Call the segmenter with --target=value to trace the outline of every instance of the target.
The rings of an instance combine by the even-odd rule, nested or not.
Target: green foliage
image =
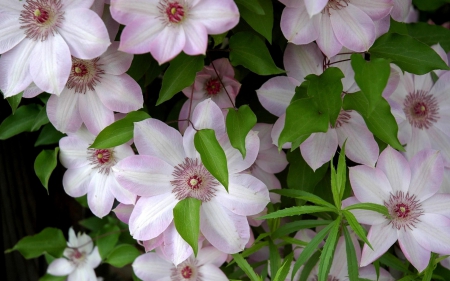
[[[340,225],[341,221],[341,217],[338,217],[336,221],[331,225],[333,225],[328,236],[322,251],[319,261],[318,277],[318,281],[327,281],[329,272],[332,264],[334,252],[336,248],[337,243],[339,236]]]
[[[242,105],[237,111],[232,108],[228,109],[228,113],[226,118],[226,122],[227,132],[232,146],[240,151],[244,159],[246,155],[245,140],[247,135],[257,122],[256,116],[253,112],[248,105]]]
[[[351,228],[359,238],[363,241],[372,249],[373,249],[370,243],[367,238],[365,231],[362,227],[358,222],[355,217],[352,213],[346,210],[342,210],[342,213],[346,219]]]
[[[230,39],[230,61],[233,66],[241,65],[253,72],[260,75],[270,75],[283,73],[284,71],[276,66],[264,42],[256,35],[250,32],[240,32],[233,35]],[[255,50],[259,50],[256,53]]]
[[[297,221],[291,222],[285,224],[281,226],[272,233],[271,236],[274,239],[280,238],[291,233],[298,231],[302,229],[311,228],[313,228],[330,224],[333,221],[327,220],[301,220]]]
[[[281,266],[276,273],[275,278],[272,280],[277,281],[283,281],[287,278],[293,258],[293,252],[291,252],[284,260],[283,264]]]
[[[203,164],[205,167],[225,188],[228,192],[228,166],[226,157],[225,153],[217,140],[214,130],[208,129],[204,129],[196,132],[194,139],[194,144],[196,149],[199,153]]]
[[[6,98],[11,108],[13,116],[14,115],[17,108],[21,101],[23,94],[23,92],[22,92],[18,94],[7,98]]]
[[[425,74],[433,70],[438,69],[448,70],[450,69],[434,50],[425,44],[409,36],[393,33],[388,33],[378,38],[369,50],[372,59],[377,58],[383,58],[388,59],[399,66],[402,70],[419,75]]]
[[[46,274],[40,278],[39,281],[63,281],[67,279],[67,276],[55,276],[48,274]]]
[[[200,209],[202,202],[201,200],[194,198],[185,198],[178,203],[173,210],[174,222],[177,231],[180,235],[192,248],[195,256],[197,256],[198,250],[198,243],[200,232]]]
[[[302,206],[298,207],[292,207],[273,212],[273,213],[268,214],[261,217],[258,219],[269,219],[278,218],[297,215],[308,214],[322,212],[337,212],[336,208],[333,205],[333,208],[329,207],[313,206]]]
[[[253,12],[260,15],[264,15],[265,13],[265,12],[259,1],[260,0],[235,0],[235,1],[239,8],[240,6],[244,7]]]
[[[149,54],[151,53],[146,53],[144,54],[134,55],[134,60],[133,58],[132,63],[127,73],[129,75],[136,81],[139,81],[145,74],[150,67],[152,61],[155,61],[151,55]]]
[[[298,190],[280,189],[278,190],[272,190],[271,192],[279,194],[283,196],[295,198],[300,199],[311,202],[324,207],[327,207],[335,209],[336,207],[319,197],[311,193],[303,191]]]
[[[50,123],[45,125],[44,125],[34,145],[35,147],[43,145],[46,145],[58,143],[61,138],[65,136],[66,135],[62,133],[54,128],[54,126]]]
[[[133,262],[140,254],[139,250],[138,250],[133,246],[126,244],[121,244],[123,245],[119,245],[113,249],[107,257],[105,261],[105,262],[110,264],[114,266],[115,267],[120,268],[124,266]]]
[[[135,111],[127,114],[124,118],[119,120],[104,128],[98,135],[94,141],[90,148],[109,148],[117,146],[125,143],[132,139],[133,136],[134,122],[138,122],[146,119],[151,117],[146,112],[140,111]]]
[[[10,115],[5,119],[3,121],[0,125],[0,140],[4,140],[23,132],[31,132],[33,127],[34,127],[36,118],[39,114],[42,107],[36,104],[29,104],[31,105],[26,105],[19,107],[16,111],[14,115]]]
[[[426,11],[433,11],[437,9],[443,5],[447,3],[450,3],[450,0],[413,0],[413,4],[416,5],[419,10]]]
[[[270,260],[269,266],[270,274],[271,276],[275,276],[277,275],[277,271],[280,269],[281,265],[281,257],[276,244],[270,239],[269,240],[269,262]]]
[[[331,160],[330,164],[331,170],[331,187],[333,198],[336,208],[341,209],[341,204],[344,193],[346,181],[346,169],[345,156],[345,152],[346,140],[339,154],[338,166],[337,173]]]
[[[36,131],[40,129],[41,127],[41,126],[45,125],[50,122],[49,121],[48,116],[47,118],[46,106],[44,106],[40,108],[40,111],[38,115],[36,116],[35,121],[31,129],[31,131]]]
[[[377,212],[383,215],[388,218],[390,217],[390,215],[387,209],[384,205],[380,205],[372,203],[357,203],[359,204],[355,204],[348,206],[345,208],[343,209],[348,211],[351,210],[360,209],[372,211]]]
[[[4,252],[7,253],[11,252],[15,250],[19,251],[26,259],[36,258],[45,253],[49,254],[56,257],[60,257],[66,247],[66,241],[62,232],[60,229],[50,228],[46,228],[39,233],[31,236],[27,236],[23,238],[11,249]]]
[[[37,176],[47,191],[48,194],[48,182],[51,175],[57,164],[57,157],[59,149],[59,147],[57,147],[53,150],[44,150],[39,154],[35,160],[34,165],[34,169]]]
[[[118,241],[120,234],[121,229],[117,226],[112,224],[106,224],[95,234],[98,234],[94,237],[96,240],[96,244],[98,248],[100,255],[103,259],[107,258],[109,254],[113,249]]]
[[[204,57],[200,55],[201,56],[189,56],[183,53],[182,53],[172,60],[164,75],[160,92],[158,100],[156,104],[157,106],[164,102],[171,99],[175,94],[179,92],[193,84],[196,76],[196,73],[202,69],[204,65]]]
[[[270,44],[272,41],[272,37],[273,19],[274,21],[273,14],[273,6],[271,0],[252,0],[259,4],[263,11],[263,15],[258,8],[258,12],[254,11],[256,9],[249,8],[247,3],[238,4],[239,11],[242,18],[256,31],[265,37]]]
[[[261,279],[255,272],[248,262],[239,254],[238,253],[236,254],[232,254],[232,256],[234,260],[238,265],[245,273],[250,279],[252,281],[261,281]]]
[[[229,33],[227,32],[224,33],[215,35],[211,35],[212,39],[213,37],[214,42],[214,46],[213,46],[214,48],[218,46],[219,45],[221,45],[226,37],[226,35]]]
[[[352,281],[357,281],[359,277],[359,267],[356,254],[355,248],[349,232],[346,227],[343,227],[343,229],[345,240],[346,251],[347,261],[347,265],[349,280]]]

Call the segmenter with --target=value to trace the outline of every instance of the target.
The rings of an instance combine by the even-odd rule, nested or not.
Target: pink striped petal
[[[317,39],[319,32],[318,28],[320,20],[321,14],[316,15],[311,18],[310,17],[303,2],[304,1],[298,1],[298,7],[287,7],[283,10],[280,24],[282,32],[285,37],[288,41],[298,45],[307,44]]]
[[[152,253],[147,253],[140,256],[136,258],[132,265],[134,273],[136,274],[136,276],[143,280],[160,280],[164,277],[170,276],[173,265],[169,262],[160,258],[156,253],[150,252]]]
[[[128,205],[121,203],[116,207],[116,208],[112,210],[116,215],[118,219],[124,223],[129,224],[129,220],[132,212],[134,208],[134,205]]]
[[[411,172],[412,176],[409,191],[412,194],[416,195],[419,199],[419,200],[423,201],[437,193],[442,183],[444,170],[442,159],[438,151],[432,150],[423,150],[417,154],[410,160]]]
[[[267,110],[278,117],[285,113],[286,109],[295,93],[295,87],[301,84],[294,79],[282,76],[278,76],[270,79],[262,85],[260,89],[256,90],[258,98],[262,105]]]
[[[394,193],[397,191],[408,192],[409,187],[411,179],[411,171],[409,163],[399,152],[389,146],[380,154],[377,165],[377,168],[384,172],[388,179],[390,183]]]
[[[68,169],[65,173],[63,177],[63,186],[65,191],[69,196],[74,197],[79,197],[85,195],[88,191],[88,186],[90,182],[91,176],[93,172],[92,168],[88,166],[82,166],[80,167]]]
[[[60,258],[53,260],[49,265],[47,269],[47,273],[56,276],[64,276],[68,275],[74,271],[76,267],[74,263],[65,258]]]
[[[317,44],[324,54],[329,58],[330,58],[338,54],[341,50],[343,45],[337,38],[333,29],[333,26],[331,21],[331,17],[327,15],[323,15],[321,18],[320,27],[321,27],[319,36],[316,40]]]
[[[319,13],[322,12],[322,11],[328,3],[328,0],[306,0],[304,1],[306,8],[306,9],[310,17]]]
[[[106,107],[101,101],[96,93],[92,91],[88,90],[85,94],[79,94],[79,104],[78,108],[80,113],[81,118],[88,129],[92,134],[96,135],[107,126],[114,122],[114,112]]]
[[[415,238],[412,231],[398,230],[398,239],[399,245],[403,253],[408,261],[421,273],[428,265],[430,258],[431,254],[430,250],[425,248],[421,246]]]
[[[370,249],[366,243],[364,246],[362,252],[360,266],[365,266],[371,263],[387,251],[397,240],[397,230],[392,227],[388,220],[383,223],[378,225],[373,225],[369,231],[367,237],[374,250]]]
[[[386,16],[391,12],[393,5],[392,0],[379,0],[375,1],[369,0],[352,0],[352,4],[356,6],[374,20],[378,20],[385,17]]]
[[[303,142],[300,146],[300,150],[302,155],[304,159],[308,164],[314,171],[322,166],[324,163],[329,162],[334,155],[337,149],[338,143],[338,137],[335,129],[330,128],[327,133],[314,133]]]
[[[199,274],[200,272],[205,279],[206,280],[223,281],[227,281],[229,280],[222,270],[220,270],[217,266],[210,264],[204,264],[203,266],[199,267]]]
[[[260,151],[257,158],[255,162],[260,168],[269,173],[278,173],[284,170],[288,164],[284,151],[278,151],[277,147],[273,146],[269,149],[261,150]]]
[[[390,194],[394,191],[393,190],[387,177],[380,169],[361,165],[359,166],[349,168],[349,177],[352,188],[355,195],[357,199],[361,202],[368,202],[382,205],[390,198]]]
[[[88,186],[88,203],[89,207],[93,214],[100,218],[108,215],[112,208],[114,201],[114,196],[110,191],[111,181],[115,179],[105,173],[95,172],[92,177]]]
[[[438,214],[433,214],[425,213],[420,216],[420,221],[413,230],[412,234],[419,244],[426,249],[439,254],[450,255],[450,219],[442,215]]]
[[[153,43],[155,39],[159,34],[165,28],[161,20],[157,18],[146,18],[138,17],[126,25],[121,34],[121,38],[119,50],[124,52],[136,54],[140,54],[149,52]]]
[[[212,0],[203,0],[201,1],[197,1],[196,3],[189,12],[189,19],[192,20],[193,24],[199,25],[203,25],[206,29],[209,34],[220,34],[231,29],[237,25],[239,21],[239,12],[237,7],[233,0],[224,0],[220,1]]]
[[[181,25],[173,25],[169,26],[165,26],[158,34],[153,40],[150,46],[150,52],[155,59],[160,65],[171,60],[179,54],[183,49],[186,43],[186,35]]]
[[[52,95],[47,103],[47,114],[50,121],[55,128],[64,133],[73,133],[77,131],[80,127],[83,122],[78,108],[79,98],[81,94],[77,93],[72,89],[64,88],[60,96]]]
[[[12,49],[18,44],[26,37],[25,33],[21,30],[20,25],[21,27],[20,21],[18,21],[17,15],[12,15],[6,12],[0,10],[0,18],[2,19],[0,22],[0,55]]]
[[[191,256],[193,253],[192,247],[183,239],[177,231],[174,224],[172,222],[167,229],[163,232],[164,241],[160,248],[164,254],[164,256],[168,258],[175,266],[177,266]]]
[[[130,67],[133,59],[133,55],[125,52],[118,51],[120,41],[114,41],[108,48],[105,53],[101,55],[98,61],[98,64],[102,65],[102,68],[107,74],[118,75],[125,73]]]
[[[283,58],[283,62],[288,76],[295,79],[301,83],[307,75],[312,74],[320,75],[323,71],[323,56],[320,50],[316,44],[312,43],[305,45],[295,45],[289,43],[286,48]],[[277,84],[282,87],[283,83]],[[321,27],[325,28],[324,26]]]

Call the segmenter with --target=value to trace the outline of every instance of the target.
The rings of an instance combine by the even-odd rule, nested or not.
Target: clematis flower
[[[57,95],[61,93],[68,79],[71,69],[71,55],[83,59],[92,59],[102,54],[110,44],[106,27],[98,15],[89,9],[94,0],[79,1],[67,0],[28,0],[24,1],[8,0],[3,0],[0,6],[0,14],[2,19],[0,25],[0,88],[6,98],[20,93],[33,82],[43,91]]]
[[[328,65],[340,68],[346,77],[342,79],[343,87],[343,94],[352,93],[359,90],[354,79],[354,74],[349,61],[337,62],[349,58],[349,55],[340,55],[327,60],[314,43],[303,46],[288,44],[284,56],[284,63],[288,77],[280,76],[269,79],[257,92],[258,98],[262,105],[271,113],[279,117],[272,130],[272,138],[275,145],[277,145],[279,136],[284,126],[286,109],[295,93],[295,88],[301,84],[306,76],[310,74],[320,75]],[[341,111],[334,127],[330,127],[326,133],[314,133],[300,145],[301,155],[314,171],[330,160],[337,150],[338,145],[342,146],[347,139],[346,154],[349,159],[358,163],[374,166],[379,152],[378,146],[372,134],[368,129],[363,119],[356,111]],[[384,91],[392,91],[397,84],[393,83]],[[290,143],[282,147],[288,149]]]
[[[144,254],[136,258],[132,265],[135,274],[144,281],[157,280],[177,281],[181,280],[190,281],[206,280],[223,281],[227,281],[228,279],[224,273],[219,268],[226,260],[227,254],[223,253],[211,246],[208,246],[203,248],[199,249],[197,257],[191,256],[185,261],[177,266],[175,266],[169,261],[157,254],[152,252]]]
[[[88,194],[87,198],[89,207],[93,214],[101,218],[108,214],[111,210],[115,198],[122,203],[127,204],[134,204],[136,200],[136,196],[120,186],[114,177],[111,169],[117,162],[126,157],[135,154],[129,144],[124,144],[113,148],[103,149],[89,149],[95,138],[83,125],[77,132],[61,139],[59,143],[60,149],[60,160],[63,166],[67,168],[63,178],[63,187],[67,194],[73,197],[79,197]]]
[[[400,248],[408,261],[420,272],[426,268],[429,262],[431,251],[440,254],[450,254],[450,209],[448,205],[450,194],[438,193],[443,177],[444,166],[439,152],[432,150],[423,150],[414,156],[409,162],[398,152],[389,146],[380,155],[376,167],[360,166],[350,168],[349,178],[355,197],[351,197],[343,202],[346,206],[361,202],[366,202],[385,205],[389,211],[390,219],[376,212],[361,210],[352,211],[360,223],[371,225],[367,238],[373,247],[373,252],[368,246],[364,245],[360,265],[365,266],[372,262],[384,253],[398,240]]]
[[[205,54],[207,45],[207,34],[221,34],[236,26],[239,20],[239,14],[236,4],[231,0],[218,1],[214,0],[141,0],[111,0],[111,13],[114,19],[125,26],[121,36],[120,50],[136,54],[150,52],[159,64],[167,62],[183,51],[189,55]]]
[[[179,116],[179,120],[187,120],[193,111],[197,104],[206,99],[210,98],[222,109],[233,107],[235,103],[235,99],[239,91],[241,85],[238,81],[234,79],[234,70],[228,59],[222,58],[213,61],[210,66],[205,66],[201,71],[196,74],[196,78],[193,85],[183,90],[183,92],[188,99],[182,106]],[[179,121],[178,126],[181,133],[185,133],[184,132],[188,126],[188,121]],[[191,112],[188,111],[191,106]]]
[[[67,244],[68,248],[65,249],[62,258],[55,259],[49,266],[46,273],[56,276],[64,276],[68,275],[67,281],[76,281],[80,280],[91,281],[98,281],[94,271],[94,269],[101,263],[101,258],[97,247],[93,247],[93,243],[91,238],[88,235],[79,233],[76,236],[74,231],[71,227],[69,230],[69,240]]]
[[[89,60],[85,60],[72,57],[72,65],[68,81],[60,96],[52,95],[48,101],[47,106],[47,114],[49,119],[56,129],[65,133],[72,133],[77,131],[83,122],[91,133],[96,135],[104,128],[114,122],[114,111],[124,113],[136,110],[143,107],[143,98],[142,91],[138,83],[125,73],[130,67],[133,55],[118,51],[119,42],[114,42],[105,53],[99,57]]]
[[[376,37],[376,32],[374,21],[382,19],[389,14],[393,6],[392,0],[375,0],[371,1],[357,0],[279,0],[287,7],[282,11],[281,24],[281,30],[288,41],[297,45],[301,45],[310,43],[315,40],[323,53],[330,58],[339,53],[343,46],[355,52],[362,52],[368,50],[373,43]]]
[[[252,215],[262,211],[269,201],[268,189],[261,181],[250,175],[240,173],[251,166],[255,161],[259,147],[259,140],[255,132],[250,132],[246,140],[247,157],[243,160],[240,152],[232,147],[226,134],[224,120],[221,110],[214,102],[209,99],[198,104],[193,114],[192,121],[196,129],[210,128],[215,130],[218,140],[225,152],[228,164],[229,178],[228,192],[208,171],[203,164],[193,142],[195,131],[192,127],[188,128],[183,136],[177,131],[157,119],[149,119],[135,123],[134,136],[135,144],[140,155],[132,156],[122,160],[113,168],[116,178],[123,187],[141,197],[135,205],[129,221],[130,233],[135,239],[144,241],[152,239],[164,232],[173,220],[173,209],[178,202],[189,197],[198,199],[202,201],[200,212],[200,228],[203,235],[213,246],[226,253],[235,253],[243,249],[249,238],[249,227],[246,216]]]

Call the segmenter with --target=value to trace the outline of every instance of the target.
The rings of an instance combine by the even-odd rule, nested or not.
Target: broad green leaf
[[[224,186],[228,192],[228,174],[227,159],[222,147],[221,147],[216,138],[214,130],[208,129],[204,129],[196,132],[194,139],[194,144],[196,149],[199,153],[203,164],[208,171]]]
[[[134,126],[134,122],[138,122],[151,117],[146,112],[140,111],[135,111],[127,114],[127,116],[119,120],[104,128],[98,135],[94,141],[90,148],[97,148],[97,149],[114,147],[125,143],[132,139],[133,135]]]
[[[115,225],[108,224],[104,226],[103,226],[97,234],[97,236],[95,237],[99,252],[102,259],[105,259],[109,254],[115,246],[118,240],[121,231],[119,227]]]
[[[309,97],[314,97],[313,101],[317,104],[317,108],[322,114],[326,114],[329,118],[330,124],[334,125],[339,114],[341,110],[342,105],[342,101],[341,94],[342,96],[343,86],[341,80],[345,76],[340,69],[335,67],[328,68],[319,76],[312,74],[305,77],[305,81],[309,81],[309,84],[307,92]],[[314,122],[312,119],[310,122]]]
[[[437,254],[433,253],[432,252],[431,257],[429,263],[426,269],[422,272],[423,276],[422,281],[430,281],[433,275],[433,270],[434,272],[435,266],[434,261],[437,256]]]
[[[134,246],[127,244],[121,244],[123,245],[119,245],[113,249],[107,257],[105,261],[105,262],[110,264],[115,267],[120,268],[124,266],[133,262],[140,254],[139,250],[137,250]]]
[[[382,93],[386,86],[389,78],[390,72],[390,66],[388,61],[384,59],[372,59],[371,61],[367,61],[359,54],[353,54],[351,57],[351,64],[353,69],[355,73],[355,80],[362,92],[365,96],[368,102],[368,111],[367,116],[370,116],[371,113],[375,108],[378,103],[382,98]]]
[[[93,216],[86,219],[79,221],[78,224],[82,226],[91,231],[99,231],[102,227],[108,223],[108,220],[104,219],[106,218],[101,219],[95,216]]]
[[[258,219],[267,219],[280,218],[282,217],[298,215],[315,213],[320,212],[337,212],[336,208],[325,207],[317,206],[302,206],[298,207],[291,207],[280,210],[263,216]]]
[[[22,98],[23,92],[22,92],[18,94],[7,98],[6,99],[8,102],[12,110],[12,114],[14,115],[17,108],[20,103]]]
[[[37,234],[32,236],[27,236],[23,238],[11,249],[5,251],[6,254],[15,250],[19,251],[26,259],[36,258],[45,253],[47,253],[55,257],[60,257],[66,247],[66,241],[62,232],[60,229],[52,228],[46,228]]]
[[[318,247],[323,241],[326,236],[327,236],[331,229],[336,227],[338,221],[334,221],[328,225],[319,232],[317,234],[308,244],[303,250],[297,259],[293,267],[291,279],[293,280],[296,273],[300,268],[310,257],[315,251]]]
[[[373,250],[373,248],[367,238],[365,231],[356,219],[354,215],[349,211],[345,210],[341,210],[351,228],[359,238],[363,241]]]
[[[265,37],[270,44],[272,41],[273,15],[273,6],[271,0],[253,0],[259,3],[264,11],[264,14],[259,14],[243,5],[238,5],[239,11],[242,18],[256,31]]]
[[[270,75],[284,73],[284,71],[276,66],[264,42],[256,35],[250,32],[239,32],[232,36],[229,43],[231,51],[230,52],[230,60],[233,66],[241,65],[253,72],[260,75]]]
[[[154,61],[154,60],[150,54],[151,53],[146,53],[144,54],[134,55],[131,65],[127,72],[127,74],[131,76],[135,81],[139,81],[144,75],[146,73],[150,66],[152,61]]]
[[[345,238],[346,252],[347,262],[348,276],[350,281],[358,281],[359,275],[359,265],[357,259],[355,248],[349,232],[346,227],[343,227],[344,236]]]
[[[259,1],[257,0],[235,0],[236,4],[239,6],[243,6],[247,8],[249,10],[256,13],[257,14],[264,15],[264,10]]]
[[[409,36],[393,33],[387,33],[377,39],[373,45],[369,50],[372,59],[377,58],[383,58],[388,59],[399,66],[402,70],[419,75],[425,74],[433,70],[438,69],[448,70],[450,69],[434,50],[420,41]]]
[[[250,279],[252,281],[261,281],[259,276],[258,276],[250,265],[241,255],[237,253],[238,254],[232,254],[232,256],[234,260],[238,265],[245,273]]]
[[[151,58],[149,65],[148,69],[145,74],[144,88],[145,87],[146,87],[152,83],[156,77],[162,73],[165,65],[159,65],[157,61],[155,59]]]
[[[40,127],[49,123],[49,119],[48,119],[46,110],[46,106],[43,106],[40,110],[39,114],[36,117],[34,121],[36,121],[35,122],[31,128],[31,131],[36,131],[40,129]]]
[[[217,47],[217,46],[222,44],[228,33],[228,31],[221,34],[213,35],[210,36],[213,38],[214,42],[214,46],[213,46],[214,48]]]
[[[187,87],[193,84],[196,76],[196,73],[202,69],[204,65],[204,57],[200,55],[201,56],[189,56],[184,53],[182,53],[172,60],[163,77],[162,84],[158,100],[156,104],[157,106],[164,102],[171,99],[175,94],[181,91]]]
[[[434,45],[439,43],[446,53],[450,51],[450,30],[446,28],[439,25],[431,25],[427,23],[423,22],[412,23],[408,24],[403,23],[395,22],[398,28],[400,27],[405,34],[410,36],[430,46]],[[391,20],[391,26],[394,21]]]
[[[291,103],[299,99],[301,99],[311,97],[307,95],[309,94],[308,93],[309,81],[305,80],[306,81],[303,81],[301,85],[296,87],[295,89],[295,93],[290,102]]]
[[[300,221],[296,221],[284,224],[272,233],[271,237],[274,239],[280,238],[294,232],[296,232],[302,229],[311,228],[330,224],[333,221],[325,220],[298,220]]]
[[[324,245],[321,256],[319,260],[318,277],[318,281],[325,281],[328,279],[328,275],[330,270],[333,259],[334,254],[339,236],[340,225],[341,221],[341,217],[339,216],[332,227]]]
[[[47,273],[48,274],[46,274],[39,279],[39,281],[63,281],[67,279],[67,276],[54,276]]]
[[[256,123],[257,121],[256,115],[253,112],[248,105],[243,105],[237,110],[232,108],[228,109],[228,113],[226,119],[226,124],[227,130],[231,145],[235,148],[239,150],[244,159],[246,155],[245,140],[247,135]]]
[[[34,165],[34,169],[37,176],[47,191],[48,194],[48,182],[51,175],[57,164],[57,156],[59,151],[59,147],[57,147],[53,150],[42,150],[35,160]]]
[[[277,272],[281,265],[281,259],[280,254],[278,248],[270,238],[269,240],[269,261],[270,259],[269,267],[271,276],[276,276]]]
[[[408,269],[408,265],[400,260],[395,256],[392,254],[388,252],[384,253],[379,259],[380,263],[381,263],[399,271],[409,274],[413,273]]]
[[[3,121],[0,125],[0,140],[4,140],[23,132],[30,132],[35,122],[35,120],[40,111],[41,107],[35,104],[29,104],[31,105],[26,105],[19,107],[16,111],[14,115],[10,115],[5,119]]]
[[[268,245],[268,241],[265,241],[257,243],[256,242],[249,248],[245,249],[240,255],[241,255],[241,257],[245,258],[260,250],[261,248],[269,246]],[[227,267],[230,266],[235,263],[235,260],[232,260],[232,261],[228,263]]]
[[[89,208],[87,200],[87,195],[83,195],[83,196],[75,198],[74,198],[81,206],[85,208]]]
[[[283,264],[281,266],[276,273],[275,278],[272,280],[277,281],[283,281],[287,278],[293,258],[293,252],[291,252],[284,260]]]
[[[278,147],[282,147],[283,144],[287,142],[292,142],[303,136],[308,136],[313,133],[318,132],[327,132],[329,125],[329,115],[321,112],[317,106],[313,98],[309,98],[305,99],[300,99],[293,102],[289,105],[286,111],[286,116],[285,125],[280,135],[278,142]]]
[[[178,203],[173,210],[174,221],[175,227],[180,235],[192,248],[195,256],[197,256],[198,250],[198,243],[200,231],[200,209],[202,202],[201,200],[194,198],[185,198]]]
[[[390,106],[388,102],[383,98],[378,103],[375,109],[368,118],[366,114],[367,112],[365,107],[364,109],[364,100],[365,98],[361,92],[345,95],[343,106],[345,110],[355,110],[359,112],[362,116],[369,130],[377,137],[381,140],[390,145],[397,150],[404,151],[403,147],[400,143],[397,137],[398,131],[398,126],[396,121],[393,115],[392,115]]]
[[[54,126],[50,123],[45,125],[44,125],[34,145],[35,147],[43,145],[53,144],[58,143],[61,138],[65,136],[66,135],[62,133],[54,128]]]
[[[310,276],[312,271],[316,265],[319,260],[321,252],[322,251],[318,250],[310,257],[303,267],[300,277],[299,281],[306,281],[308,280]]]
[[[336,207],[321,198],[311,193],[299,190],[285,189],[274,189],[276,190],[271,190],[272,193],[280,194],[280,195],[288,197],[302,199],[316,204],[325,207],[334,208]]]
[[[360,203],[356,204],[345,207],[344,210],[350,211],[348,210],[360,209],[372,211],[377,212],[389,218],[391,216],[390,215],[386,207],[385,206],[372,203]]]
[[[416,5],[419,10],[426,11],[433,11],[437,9],[443,5],[447,3],[450,3],[450,0],[413,0],[413,4]]]

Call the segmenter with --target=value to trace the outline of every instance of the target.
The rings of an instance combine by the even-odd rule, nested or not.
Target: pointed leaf
[[[232,108],[228,109],[228,113],[226,119],[226,125],[229,138],[232,146],[240,151],[244,159],[246,155],[245,143],[245,139],[247,135],[256,123],[257,121],[256,115],[253,112],[248,105],[242,105],[237,111]]]
[[[175,227],[180,235],[192,248],[195,256],[197,256],[198,250],[198,243],[200,231],[200,209],[202,201],[195,198],[187,198],[182,200],[178,203],[173,210],[174,220]]]
[[[146,54],[142,54],[134,55],[131,65],[127,72],[127,74],[131,76],[135,81],[139,81],[144,75],[150,67],[152,61],[155,61],[151,55],[149,54],[151,53],[144,53]]]
[[[44,150],[39,154],[35,160],[34,165],[34,169],[37,176],[47,191],[48,194],[48,182],[51,175],[57,164],[57,156],[59,151],[59,147],[57,147],[53,150]]]
[[[283,281],[287,278],[293,258],[293,252],[291,252],[284,260],[283,264],[281,266],[278,270],[275,276],[274,281]]]
[[[355,248],[349,232],[346,227],[343,227],[343,229],[345,240],[346,250],[347,262],[348,276],[350,281],[358,281],[359,277],[359,267],[356,254]]]
[[[217,47],[217,46],[222,44],[228,33],[228,32],[228,31],[221,34],[214,35],[210,35],[213,39],[214,40],[214,44],[213,48]]]
[[[315,213],[322,212],[337,212],[336,208],[325,207],[315,206],[303,206],[299,207],[293,207],[287,208],[277,211],[274,212],[261,217],[258,219],[266,219],[279,218],[289,216],[290,216]]]
[[[61,138],[65,136],[66,135],[62,133],[54,128],[54,126],[50,123],[45,125],[44,125],[34,145],[35,147],[43,145],[53,144],[58,143]]]
[[[274,239],[280,238],[294,232],[296,232],[302,229],[310,228],[314,228],[318,226],[322,226],[330,224],[333,221],[325,220],[299,220],[301,221],[296,221],[284,224],[274,231],[271,236],[273,240]]]
[[[337,179],[336,177],[339,193],[339,201],[341,201],[343,197],[345,189],[346,183],[347,172],[346,159],[345,161],[346,140],[343,145],[340,152],[338,162],[337,175]]]
[[[320,205],[324,207],[334,208],[336,207],[321,198],[311,193],[303,191],[298,190],[286,189],[277,189],[275,190],[271,190],[272,193],[280,194],[280,195],[288,197],[301,199]]]
[[[419,10],[426,11],[433,11],[437,9],[443,5],[447,3],[450,3],[450,0],[413,0],[413,4],[416,5]]]
[[[271,0],[254,0],[255,2],[259,2],[265,14],[260,14],[255,12],[248,8],[244,5],[238,5],[239,11],[242,18],[256,31],[262,35],[267,39],[270,44],[272,43],[273,14],[273,6]]]
[[[249,264],[241,255],[237,253],[238,254],[232,254],[233,259],[235,260],[238,265],[245,273],[250,279],[252,281],[259,281],[261,280],[259,276],[257,275],[253,269]]]
[[[67,279],[67,276],[54,276],[47,273],[48,274],[46,274],[39,279],[39,281],[63,281]]]
[[[325,281],[328,279],[328,275],[330,270],[333,259],[334,254],[339,236],[340,225],[341,221],[341,217],[339,216],[332,227],[328,236],[325,244],[323,248],[321,256],[319,260],[318,279],[320,281]]]
[[[12,110],[12,114],[14,115],[17,108],[21,101],[23,94],[23,92],[22,92],[18,94],[7,98],[6,99],[8,102]]]
[[[118,241],[119,236],[121,231],[119,227],[115,225],[110,224],[106,224],[108,225],[103,226],[101,230],[97,233],[97,235],[94,239],[96,240],[96,244],[98,247],[99,252],[102,259],[105,259],[109,254],[115,246]]]
[[[194,144],[196,149],[199,153],[201,157],[202,162],[205,167],[225,188],[228,192],[228,171],[226,155],[217,140],[214,130],[208,129],[204,129],[196,132],[194,139]]]
[[[392,254],[388,252],[384,253],[379,259],[380,263],[384,264],[392,268],[408,274],[412,274],[412,272],[408,269],[408,265],[403,262],[395,256]]]
[[[42,126],[49,123],[49,119],[48,119],[46,110],[46,106],[43,106],[40,110],[39,114],[36,117],[34,121],[35,121],[32,127],[31,126],[31,131],[36,131],[40,129],[41,127]]]
[[[30,132],[35,122],[35,120],[40,111],[41,107],[35,104],[29,104],[31,105],[26,105],[19,107],[16,111],[14,115],[10,115],[5,119],[3,121],[0,125],[0,140],[4,140],[23,132]]]
[[[158,100],[156,106],[166,101],[171,99],[175,94],[179,92],[193,84],[196,76],[196,73],[202,69],[204,65],[204,57],[200,55],[198,56],[189,56],[184,53],[182,53],[172,60],[163,77],[162,84]]]
[[[337,184],[337,178],[336,171],[332,162],[333,162],[331,158],[330,164],[331,170],[331,188],[333,200],[334,203],[337,208],[340,209],[341,205],[341,201],[339,199],[340,192],[339,192]]]
[[[120,268],[128,264],[131,264],[140,254],[139,250],[134,247],[134,246],[127,244],[121,244],[123,245],[119,245],[112,250],[106,259],[105,262],[110,264],[115,267]]]
[[[247,8],[247,9],[260,15],[264,15],[264,10],[258,0],[235,0],[235,1],[239,8],[239,6],[242,6]]]
[[[387,217],[388,219],[390,216],[390,215],[386,207],[385,206],[372,203],[357,203],[359,204],[350,205],[343,209],[349,211],[355,209],[360,209],[378,212],[379,213]]]
[[[307,281],[312,271],[316,265],[319,260],[321,252],[322,251],[318,250],[310,257],[303,267],[302,272],[301,272],[299,281]]]
[[[280,253],[279,253],[277,245],[276,246],[270,238],[269,240],[269,256],[270,264],[269,262],[270,275],[272,276],[276,276],[277,272],[279,269],[281,265],[281,260]]]
[[[350,212],[346,210],[343,210],[342,212],[346,219],[348,223],[357,236],[363,241],[372,249],[373,249],[370,243],[367,238],[366,233],[362,226],[359,223],[354,215]]]
[[[450,51],[450,30],[442,26],[438,25],[433,25],[423,22],[416,22],[418,23],[405,24],[407,30],[407,34],[416,39],[430,46],[434,45],[439,43],[446,53]],[[450,2],[449,0],[446,1]]]

